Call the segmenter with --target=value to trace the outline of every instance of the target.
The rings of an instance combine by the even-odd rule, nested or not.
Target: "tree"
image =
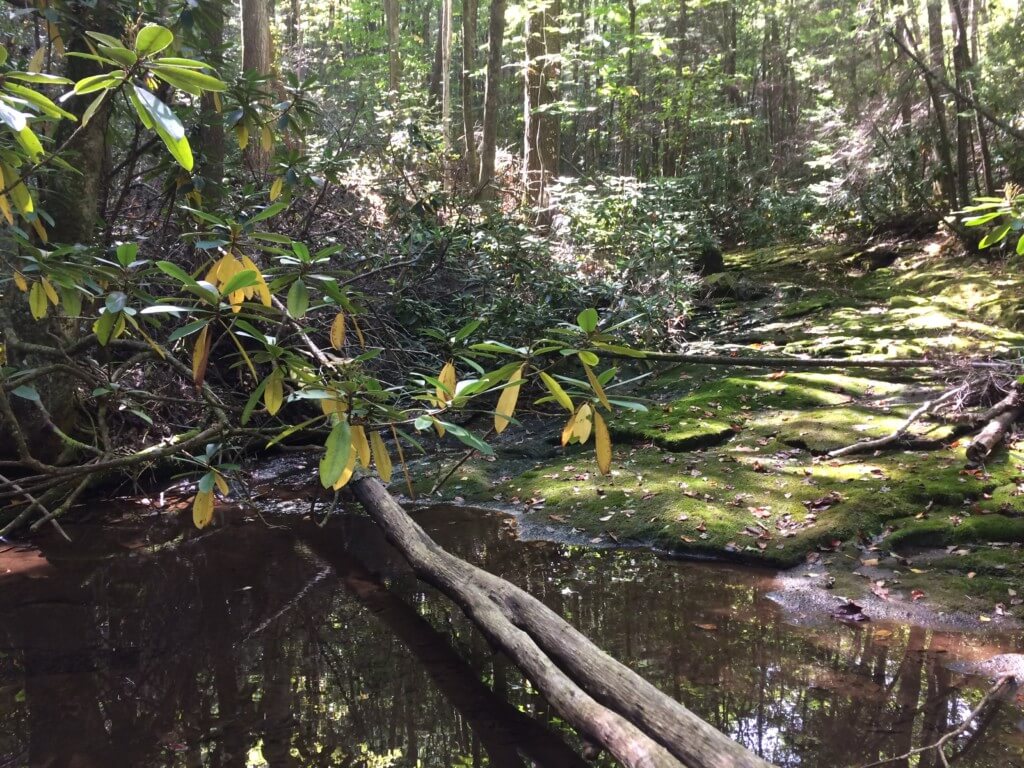
[[[491,196],[494,190],[493,185],[495,174],[500,87],[502,77],[502,54],[505,30],[506,0],[491,0],[489,14],[488,37],[488,47],[479,176],[477,189],[485,196]]]
[[[525,40],[523,119],[524,126],[523,145],[523,183],[526,199],[536,210],[537,224],[549,227],[552,217],[550,190],[551,180],[558,174],[560,139],[560,115],[557,108],[558,92],[558,75],[561,64],[559,22],[560,12],[560,0],[541,0],[526,17]]]
[[[470,183],[474,188],[479,182],[479,169],[476,138],[475,93],[473,74],[475,66],[476,32],[477,28],[477,0],[462,0],[462,49],[463,53],[461,81],[463,124],[465,147],[465,159]]]

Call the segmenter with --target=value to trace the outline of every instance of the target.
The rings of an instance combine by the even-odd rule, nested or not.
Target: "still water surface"
[[[0,768],[106,768],[110,766],[325,767],[582,766],[581,745],[514,669],[492,652],[452,605],[418,584],[367,519],[340,517],[324,528],[271,527],[262,521],[181,536],[163,526],[80,527],[73,547],[53,540],[41,553],[0,547]],[[507,518],[477,510],[432,507],[416,517],[442,545],[530,590],[606,648],[708,720],[779,766],[818,768],[860,766],[931,742],[958,722],[980,699],[990,682],[954,673],[951,662],[1024,650],[1024,637],[946,633],[890,624],[796,626],[769,598],[771,574],[757,570],[666,560],[641,551],[592,550],[551,542],[520,542]],[[956,744],[964,768],[1024,768],[1024,711],[1017,700],[1001,708]],[[928,768],[938,765],[934,753],[890,766]]]

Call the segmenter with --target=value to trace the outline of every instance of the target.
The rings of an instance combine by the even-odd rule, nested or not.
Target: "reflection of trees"
[[[219,531],[144,554],[90,560],[80,550],[53,550],[49,578],[0,581],[0,650],[11,655],[0,659],[0,766],[65,767],[169,765],[242,768],[255,748],[273,768],[368,766],[373,755],[401,754],[394,765],[471,766],[580,765],[547,706],[506,662],[494,655],[456,609],[417,584],[366,519],[343,516],[326,528],[294,534],[255,526]],[[547,544],[510,544],[508,530],[475,512],[423,514],[444,545],[523,586],[555,608],[604,646],[706,718],[783,767],[863,764],[934,740],[958,720],[982,692],[961,693],[934,645],[943,638],[920,629],[882,631],[870,626],[798,630],[781,623],[753,577],[715,566],[659,562],[640,552],[581,551]],[[967,734],[958,746],[967,752],[959,765],[989,768],[1024,762],[997,738]],[[986,724],[994,733],[1007,726],[1005,712]],[[935,755],[924,755],[918,766],[934,768]],[[25,702],[16,703],[13,694],[24,684]]]

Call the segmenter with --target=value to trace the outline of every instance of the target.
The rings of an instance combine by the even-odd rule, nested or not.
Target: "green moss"
[[[889,545],[895,548],[911,546],[941,546],[981,542],[1024,542],[1024,519],[994,514],[990,515],[965,517],[953,516],[944,519],[936,517],[921,520],[915,519],[900,521],[897,528],[888,538]]]

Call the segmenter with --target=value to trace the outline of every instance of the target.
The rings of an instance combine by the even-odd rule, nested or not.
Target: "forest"
[[[622,765],[628,768],[1024,768],[1024,144],[1024,7],[1019,0],[458,0],[6,0],[0,39],[0,768],[207,767],[507,768]]]

